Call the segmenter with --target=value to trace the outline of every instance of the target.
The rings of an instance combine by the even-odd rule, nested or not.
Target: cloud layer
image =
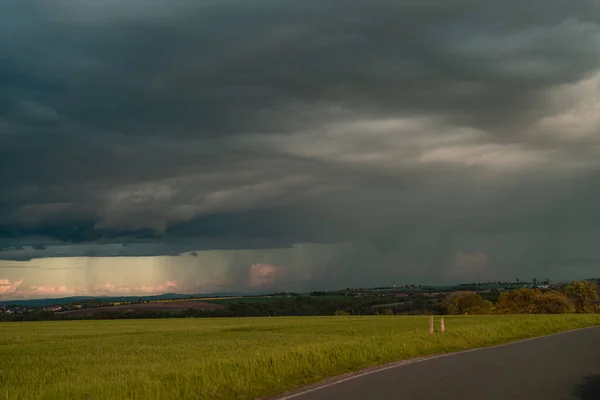
[[[599,264],[590,262],[583,273],[565,259],[598,259],[591,240],[600,228],[598,172],[600,168],[600,4],[591,0],[570,4],[560,1],[427,2],[413,1],[181,1],[176,4],[153,0],[121,2],[6,3],[0,6],[0,243],[0,258],[16,260],[62,256],[169,256],[193,250],[285,249],[299,243],[321,243],[338,255],[318,265],[341,276],[360,276],[363,258],[371,257],[382,277],[390,267],[415,279],[450,280],[502,275],[592,273]],[[250,258],[244,269],[270,262]],[[261,266],[265,280],[278,274]],[[460,274],[448,266],[461,264]]]

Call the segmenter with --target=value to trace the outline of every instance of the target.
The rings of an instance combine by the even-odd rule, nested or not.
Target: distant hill
[[[217,292],[219,293],[196,294],[191,294],[169,293],[157,295],[143,296],[76,296],[60,298],[27,299],[21,300],[0,300],[0,306],[13,305],[28,307],[44,307],[56,305],[79,303],[84,301],[97,300],[112,302],[123,302],[134,301],[140,298],[150,301],[163,300],[169,300],[186,298],[215,297],[232,297],[253,295],[248,293],[234,292]]]

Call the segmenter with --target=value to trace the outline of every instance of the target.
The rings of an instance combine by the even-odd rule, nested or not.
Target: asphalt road
[[[318,388],[306,393],[298,392],[281,398],[288,400],[428,400],[436,399],[453,400],[600,400],[600,328],[591,328],[521,342],[416,362],[375,372]]]

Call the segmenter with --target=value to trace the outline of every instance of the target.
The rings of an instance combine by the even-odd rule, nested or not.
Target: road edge
[[[314,384],[300,387],[276,396],[270,396],[257,398],[256,400],[289,400],[348,381],[391,369],[413,364],[446,357],[494,348],[503,347],[525,342],[537,340],[544,338],[555,336],[586,330],[600,328],[600,324],[595,326],[572,329],[560,332],[518,340],[508,342],[495,345],[480,347],[461,351],[414,358],[393,362],[377,366],[371,367],[357,371],[335,376]]]

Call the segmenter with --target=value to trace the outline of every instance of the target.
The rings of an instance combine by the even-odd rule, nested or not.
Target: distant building
[[[62,306],[49,306],[44,308],[44,311],[50,311],[55,312],[60,311],[62,310]]]

